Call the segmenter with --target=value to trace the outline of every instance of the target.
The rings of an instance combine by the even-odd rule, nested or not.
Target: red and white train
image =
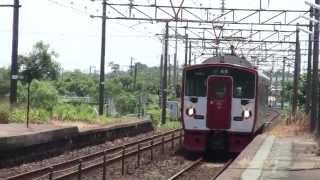
[[[230,152],[240,152],[251,141],[254,136],[263,126],[265,122],[268,109],[268,97],[269,81],[267,77],[261,73],[246,60],[232,55],[224,55],[226,56],[213,57],[206,60],[201,64],[184,67],[184,75],[181,114],[182,122],[184,130],[184,148],[191,151],[196,151],[200,152],[208,149],[215,150],[221,149]]]

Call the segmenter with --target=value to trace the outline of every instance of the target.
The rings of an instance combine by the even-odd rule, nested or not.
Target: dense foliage
[[[3,68],[5,67],[1,68],[0,69],[0,99],[3,96],[7,95],[9,93],[10,87],[10,73],[8,68]]]
[[[18,84],[18,107],[11,112],[11,121],[18,122],[24,122],[26,117],[25,106],[27,102],[27,89],[30,84],[30,103],[31,105],[30,118],[33,122],[45,122],[50,119],[93,122],[98,121],[105,118],[97,116],[97,106],[99,82],[99,75],[92,73],[85,73],[78,70],[62,72],[60,66],[55,60],[57,53],[51,50],[48,44],[41,41],[34,45],[32,50],[29,54],[19,56],[18,61],[20,80]],[[108,115],[121,116],[128,114],[132,114],[143,111],[152,115],[155,123],[158,124],[160,119],[159,98],[158,96],[160,80],[159,76],[160,72],[158,67],[148,67],[146,64],[136,63],[127,70],[123,71],[118,63],[110,62],[108,65],[112,70],[106,74],[105,89]],[[9,69],[4,67],[0,69],[0,96],[8,95],[10,87],[10,73]],[[9,112],[8,108],[1,107],[0,119],[8,119]],[[78,97],[79,101],[73,102],[72,99],[77,99]],[[173,96],[169,94],[170,97],[175,97]]]
[[[298,89],[298,96],[297,98],[299,107],[302,109],[304,106],[306,98],[306,91],[305,86],[306,88],[306,83],[307,77],[306,79],[306,74],[304,74],[300,77],[300,81]],[[293,82],[291,81],[285,81],[284,88],[284,95],[283,93],[286,102],[290,102],[292,101],[293,91]]]
[[[42,81],[34,80],[31,85],[31,91],[30,95],[31,103],[32,107],[37,108],[45,109],[51,113],[54,107],[58,102],[58,93],[56,89],[52,84],[51,82],[47,81]],[[22,85],[24,84],[20,83],[18,85],[18,98],[19,102],[23,102],[22,103],[27,101],[27,85]]]
[[[60,71],[60,65],[56,62],[53,59],[59,55],[57,53],[53,51],[49,51],[49,45],[45,44],[41,41],[35,44],[33,48],[31,54],[30,52],[27,56],[21,55],[20,55],[18,59],[19,69],[21,76],[23,77],[22,82],[25,82],[30,83],[33,79],[44,80],[56,80],[59,75]]]
[[[54,83],[60,95],[67,96],[90,97],[95,98],[97,97],[98,84],[98,80],[96,76],[88,74],[83,73],[78,70],[76,70],[72,72],[66,72],[62,74],[61,75]]]
[[[31,111],[30,115],[33,122],[41,122],[49,120],[51,118],[60,120],[83,121],[90,122],[95,121],[99,121],[104,118],[98,116],[96,103],[98,99],[99,78],[98,74],[90,73],[85,73],[78,70],[62,72],[59,64],[54,60],[57,56],[57,52],[51,51],[49,45],[42,42],[37,42],[29,54],[19,56],[19,71],[23,78],[18,84],[18,101],[20,105],[12,113],[12,121],[21,122],[25,120],[25,110],[24,106],[27,98],[27,85],[31,82]],[[120,65],[113,62],[108,63],[111,71],[106,74],[105,91],[108,113],[108,115],[121,116],[128,114],[136,113],[143,108],[145,112],[151,115],[154,123],[158,125],[160,121],[159,94],[160,74],[159,67],[149,67],[145,64],[137,63],[127,70],[122,71]],[[0,70],[0,98],[8,94],[10,87],[10,68],[1,67]],[[285,75],[291,78],[286,79],[284,95],[286,101],[290,102],[292,98],[292,80],[289,73]],[[301,75],[298,100],[301,107],[305,102],[305,75]],[[9,112],[9,108],[0,102],[0,121],[8,121]],[[281,71],[273,72],[274,87],[279,88],[281,85]],[[175,94],[170,90],[168,96],[169,100],[176,100]],[[80,101],[74,102],[65,101],[69,98],[80,98]],[[81,102],[82,98],[87,98],[89,101]]]

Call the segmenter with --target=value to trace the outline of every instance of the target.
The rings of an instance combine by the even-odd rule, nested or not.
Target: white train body
[[[253,136],[263,125],[266,119],[266,113],[268,109],[268,91],[269,83],[267,78],[256,70],[248,61],[235,56],[224,56],[211,58],[198,65],[188,66],[184,70],[183,92],[181,114],[185,134],[184,141],[184,148],[195,151],[203,151],[208,148],[213,149],[227,148],[231,152],[239,152],[250,142]]]

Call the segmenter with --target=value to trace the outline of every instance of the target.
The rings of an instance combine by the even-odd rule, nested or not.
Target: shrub
[[[50,114],[47,110],[43,109],[35,108],[34,109],[30,109],[29,116],[30,123],[43,123],[47,122],[50,118]],[[17,108],[13,110],[11,114],[10,122],[23,123],[25,124],[27,116],[26,118],[27,113],[25,108]]]
[[[172,121],[170,120],[166,122],[166,124],[160,126],[160,128],[167,129],[173,129],[180,128],[181,127],[181,123],[178,121]]]
[[[157,107],[151,107],[151,108],[146,110],[147,114],[149,114],[152,122],[154,125],[154,126],[158,126],[160,123],[161,113],[161,109]]]
[[[10,89],[10,72],[8,68],[3,68],[5,67],[1,68],[0,69],[0,99],[3,95],[4,96],[9,93]]]
[[[84,104],[77,105],[67,104],[60,104],[56,106],[55,106],[53,110],[54,117],[60,120],[80,121],[93,122],[98,116],[96,112],[92,106]]]
[[[8,105],[6,104],[0,104],[0,123],[8,123],[9,121],[10,110]]]
[[[155,126],[159,126],[161,122],[161,113],[162,113],[160,108],[157,106],[152,106],[148,108],[146,112],[150,115],[152,122]],[[172,122],[170,121],[175,121],[174,119],[170,118],[170,116],[168,110],[169,112],[168,108],[167,111],[166,117],[167,123]]]
[[[47,110],[47,111],[52,112],[53,107],[58,103],[58,93],[50,82],[34,80],[31,85],[30,92],[31,107],[34,108],[39,108]],[[27,85],[25,85],[19,84],[18,88],[19,96],[19,101],[26,103],[27,101]]]
[[[115,98],[115,105],[117,112],[121,114],[122,115],[130,113],[134,113],[134,112],[136,105],[136,101],[137,101],[135,96],[131,93],[124,92]]]

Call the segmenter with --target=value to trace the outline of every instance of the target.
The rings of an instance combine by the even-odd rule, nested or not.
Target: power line
[[[61,3],[61,0],[60,2],[56,0],[46,0],[49,2],[61,7],[70,9],[79,13],[85,14],[87,15],[91,14],[87,11],[87,6],[83,6],[83,9],[85,10],[82,10],[73,6],[74,2],[72,0],[70,4],[72,5],[72,6]]]

